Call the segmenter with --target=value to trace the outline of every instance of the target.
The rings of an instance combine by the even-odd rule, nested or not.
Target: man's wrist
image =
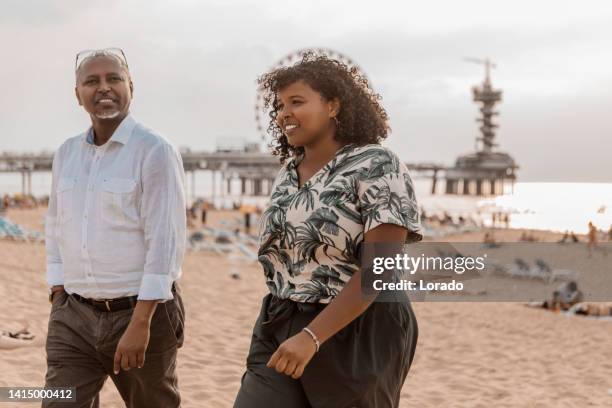
[[[136,304],[130,321],[141,326],[150,326],[152,318],[157,306],[158,300],[139,300]]]
[[[50,302],[52,303],[54,298],[55,293],[62,291],[64,291],[64,285],[55,285],[53,286],[52,286],[48,289],[49,301]]]

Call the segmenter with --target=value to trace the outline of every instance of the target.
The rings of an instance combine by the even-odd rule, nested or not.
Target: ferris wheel
[[[367,77],[362,69],[349,57],[337,51],[327,48],[303,48],[288,54],[271,67],[271,70],[278,68],[291,66],[301,61],[305,54],[314,52],[316,55],[325,56],[339,61],[346,65],[349,69],[354,68],[358,71],[360,75],[367,79]],[[255,120],[257,129],[257,133],[260,137],[262,142],[266,141],[268,137],[267,132],[269,117],[269,109],[265,108],[263,100],[263,90],[258,86],[255,105]]]

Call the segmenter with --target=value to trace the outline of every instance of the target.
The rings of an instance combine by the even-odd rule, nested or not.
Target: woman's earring
[[[336,126],[336,128],[339,128],[340,124],[338,118],[334,116],[335,117],[332,117],[335,122]]]

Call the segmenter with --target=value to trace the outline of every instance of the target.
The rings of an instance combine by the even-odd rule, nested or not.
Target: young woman
[[[364,77],[340,62],[308,52],[295,66],[277,69],[262,76],[259,82],[264,91],[264,101],[271,110],[270,131],[275,139],[274,154],[279,155],[283,166],[274,184],[270,202],[260,221],[260,248],[258,254],[270,293],[264,297],[259,317],[255,325],[245,373],[234,408],[371,407],[398,407],[401,389],[414,355],[417,338],[416,318],[408,302],[373,302],[363,297],[361,292],[360,249],[364,243],[383,242],[400,248],[403,243],[421,240],[418,211],[412,184],[406,168],[394,154],[379,144],[388,132],[387,115]]]

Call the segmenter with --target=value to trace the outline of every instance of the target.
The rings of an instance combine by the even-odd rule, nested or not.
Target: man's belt
[[[134,308],[137,302],[138,295],[112,299],[93,299],[85,298],[75,293],[74,293],[69,296],[71,296],[80,302],[90,305],[98,310],[105,312],[111,312],[133,308]],[[172,293],[175,294],[177,290],[177,283],[173,281],[171,289]]]
[[[87,304],[91,306],[100,311],[107,312],[111,312],[128,309],[135,307],[137,300],[137,295],[133,296],[111,299],[98,300],[85,298],[77,294],[74,293],[69,296],[71,296],[80,302]]]

